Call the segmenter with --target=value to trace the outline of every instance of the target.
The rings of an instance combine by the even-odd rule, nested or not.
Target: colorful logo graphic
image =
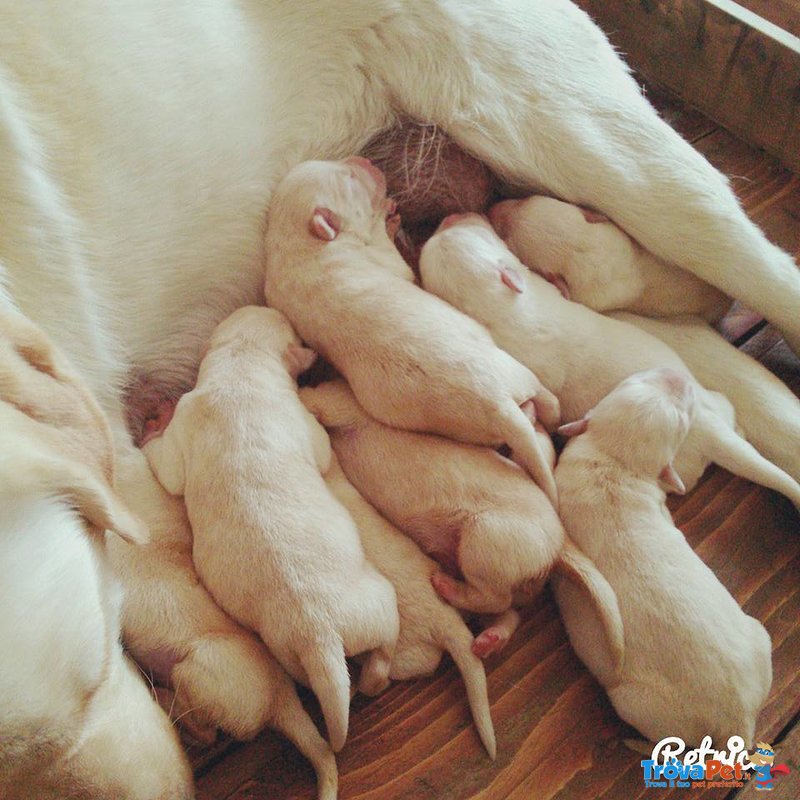
[[[749,758],[754,772],[755,788],[759,791],[770,791],[774,788],[773,784],[775,775],[787,775],[790,770],[786,764],[774,765],[774,749],[772,745],[764,742],[757,742],[755,751]]]
[[[667,737],[656,744],[649,759],[641,761],[645,788],[742,788],[747,780],[755,779],[757,790],[768,791],[772,789],[775,776],[789,774],[789,768],[786,764],[774,765],[774,748],[769,744],[759,741],[753,754],[749,755],[741,736],[731,736],[727,742],[727,750],[715,750],[710,736],[706,736],[696,750],[687,750],[685,742],[678,737]]]

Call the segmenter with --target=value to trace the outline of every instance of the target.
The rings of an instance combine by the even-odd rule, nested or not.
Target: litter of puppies
[[[677,294],[663,290],[673,271],[615,229],[604,231],[628,260],[618,270],[599,243],[589,264],[521,263],[497,234],[507,232],[522,260],[544,236],[514,224],[542,203],[503,202],[486,217],[474,214],[447,216],[420,253],[420,283],[394,244],[401,223],[380,171],[364,158],[305,163],[291,170],[276,190],[267,222],[265,292],[268,309],[237,310],[212,336],[195,390],[179,402],[171,421],[149,435],[145,453],[166,490],[184,496],[194,533],[194,565],[221,607],[260,636],[274,657],[275,680],[265,723],[285,732],[316,766],[321,798],[336,796],[335,752],[346,743],[351,686],[345,657],[361,657],[357,689],[373,695],[395,680],[430,674],[448,651],[462,675],[478,734],[490,758],[497,749],[482,658],[504,647],[518,621],[516,611],[551,578],[573,647],[607,690],[618,713],[651,740],[674,734],[698,745],[702,735],[742,734],[750,745],[771,683],[770,641],[764,628],[744,612],[689,547],[666,510],[665,491],[687,492],[711,461],[783,493],[800,507],[799,464],[777,444],[782,435],[764,419],[752,444],[736,428],[734,406],[759,407],[746,384],[732,403],[658,336],[645,334],[622,314],[612,320],[598,311],[624,309],[655,315],[696,313],[701,337],[718,336],[703,320],[718,318],[729,300],[694,278]],[[331,746],[320,739],[296,698],[289,676],[311,687],[320,701]],[[645,619],[659,613],[681,648],[681,663],[666,660]],[[314,361],[316,352],[342,376],[298,391],[295,378]],[[591,227],[612,225],[584,210],[546,205],[548,210]],[[800,412],[781,389],[769,386],[787,412],[789,429],[800,429]],[[567,230],[548,225],[550,252],[568,252]],[[475,637],[466,625],[476,614],[497,615]],[[550,437],[556,430],[570,439],[558,461]],[[674,700],[691,689],[691,715]],[[613,280],[619,296],[611,299],[598,288]],[[698,629],[701,604],[714,618]],[[729,703],[717,703],[720,685]]]

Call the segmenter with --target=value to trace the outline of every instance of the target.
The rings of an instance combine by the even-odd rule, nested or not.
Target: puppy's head
[[[424,288],[468,313],[485,302],[505,303],[525,292],[525,269],[493,230],[487,219],[480,214],[454,214],[445,218],[435,233],[423,247],[420,257],[420,269],[421,281]]]
[[[219,324],[212,334],[207,348],[207,352],[231,348],[266,352],[280,359],[294,379],[311,366],[317,357],[313,350],[303,347],[300,339],[285,316],[277,310],[258,306],[247,306],[237,310]]]
[[[593,444],[600,450],[614,457],[635,473],[650,477],[659,477],[679,493],[686,490],[672,467],[673,458],[688,432],[695,415],[696,396],[692,379],[688,375],[669,368],[658,368],[637,373],[624,380],[580,420],[562,426],[558,432],[570,437],[590,431]]]
[[[386,181],[381,171],[365,158],[354,157],[338,161],[305,161],[289,172],[276,188],[270,208],[267,232],[268,240],[273,240],[274,236],[295,238],[301,236],[309,243],[326,244],[341,238],[370,242],[376,237],[387,238],[387,215],[394,215],[396,206],[394,202],[386,198]],[[390,221],[389,232],[396,232],[396,225]]]
[[[610,280],[616,267],[627,265],[633,257],[633,246],[629,237],[606,217],[595,211],[549,197],[536,195],[525,199],[501,201],[490,209],[489,218],[494,228],[512,251],[526,266],[557,286],[565,297],[589,304],[603,294],[605,281]]]

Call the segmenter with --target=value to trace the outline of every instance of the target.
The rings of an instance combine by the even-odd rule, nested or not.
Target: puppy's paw
[[[474,639],[472,646],[473,654],[483,659],[500,651],[504,648],[519,625],[521,620],[519,613],[513,609],[509,609],[505,612],[491,618],[491,624]]]
[[[490,628],[476,636],[471,647],[473,654],[482,659],[486,658],[502,649],[506,642],[497,631]]]

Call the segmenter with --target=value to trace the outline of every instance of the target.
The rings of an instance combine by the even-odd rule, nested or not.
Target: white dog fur
[[[197,4],[158,0],[32,4],[3,0],[0,44],[0,306],[18,308],[54,336],[100,401],[111,423],[118,451],[120,491],[150,528],[152,546],[137,549],[110,538],[109,549],[126,590],[122,629],[140,660],[167,648],[178,658],[168,677],[188,708],[205,706],[208,721],[239,734],[227,709],[247,711],[258,690],[259,655],[247,634],[218,610],[191,570],[189,530],[179,504],[159,489],[124,427],[122,385],[131,373],[178,391],[192,386],[202,346],[216,323],[241,304],[258,301],[262,290],[263,215],[276,180],[303,158],[339,158],[356,151],[399,113],[436,123],[492,169],[529,192],[537,188],[606,214],[651,252],[698,275],[766,315],[800,348],[800,278],[791,258],[769,243],[740,209],[725,179],[658,117],[603,34],[569,0],[550,0],[530,15],[528,2],[460,4],[431,0],[390,4],[383,0],[334,0],[323,7],[263,0],[235,5],[219,0]],[[14,519],[34,507],[8,496],[0,520],[0,539]],[[215,650],[213,632],[223,625],[228,647]],[[169,750],[152,761],[168,770]],[[29,516],[26,524],[46,530],[49,524]]]
[[[438,569],[436,562],[424,555],[415,543],[382,516],[355,488],[346,477],[334,452],[325,480],[332,493],[347,509],[356,523],[366,555],[395,588],[400,618],[400,631],[389,674],[390,679],[403,680],[432,674],[439,665],[443,650],[450,654],[463,677],[474,721],[481,740],[492,760],[496,757],[496,741],[487,693],[486,677],[482,662],[472,651],[473,636],[457,611],[439,598],[431,585],[431,577]]]
[[[142,525],[118,499],[113,489],[114,467],[111,433],[97,404],[46,336],[21,315],[0,312],[0,429],[4,432],[0,455],[0,504],[5,522],[0,544],[0,728],[5,745],[0,750],[0,795],[11,800],[55,800],[67,796],[118,796],[122,790],[130,800],[148,800],[153,797],[186,800],[192,793],[191,775],[182,758],[177,737],[166,716],[153,704],[133,662],[124,655],[118,638],[121,593],[106,555],[103,532],[109,530],[142,547],[147,535]]]
[[[638,373],[625,380],[585,416],[579,437],[569,440],[556,469],[562,517],[568,535],[596,565],[615,592],[624,630],[624,656],[617,664],[582,596],[569,584],[555,580],[555,594],[575,650],[607,690],[618,714],[652,741],[675,735],[696,746],[708,734],[717,743],[739,734],[752,747],[757,714],[767,697],[771,683],[771,642],[760,622],[745,614],[672,523],[659,482],[690,426],[695,400],[692,382],[680,373],[665,369]]]
[[[678,314],[694,314],[712,322],[717,321],[730,309],[731,301],[724,293],[693,275],[651,254],[606,217],[593,211],[546,196],[536,195],[528,198],[508,200],[495,204],[489,214],[493,227],[520,261],[559,287],[566,297],[598,311],[625,310],[649,316],[666,317]]]
[[[485,218],[473,214],[450,218],[424,246],[419,260],[423,286],[487,326],[497,343],[539,375],[543,383],[559,398],[564,422],[578,420],[620,381],[637,371],[655,367],[668,367],[690,374],[678,355],[658,339],[620,321],[609,318],[562,297],[558,289],[537,274],[526,269],[499,238]],[[770,462],[734,431],[732,407],[725,397],[696,385],[698,410],[689,436],[676,461],[676,468],[687,488],[693,487],[708,464],[712,461],[739,475],[781,492],[800,508],[800,486],[795,479]]]
[[[506,442],[555,504],[552,472],[535,435],[531,419],[539,416],[552,428],[559,418],[558,403],[531,372],[495,346],[487,332],[480,325],[415,285],[413,273],[392,244],[386,229],[385,181],[377,169],[348,160],[341,162],[306,162],[293,169],[275,189],[267,229],[266,301],[285,313],[303,339],[345,375],[359,401],[371,415],[387,424],[409,430],[430,432],[477,444],[498,446]]]
[[[393,428],[369,417],[345,382],[340,380],[301,390],[304,404],[329,431],[331,443],[349,480],[376,508],[434,558],[463,574],[463,580],[456,580],[441,569],[431,579],[441,597],[460,609],[482,613],[501,613],[511,606],[515,592],[529,593],[540,587],[562,548],[563,529],[548,499],[520,468],[492,450],[433,436]],[[555,460],[549,437],[541,432],[543,451],[549,447],[549,459]]]
[[[313,688],[322,706],[332,746],[338,752],[347,737],[350,685],[345,657],[372,651],[362,674],[362,689],[373,693],[385,687],[399,626],[395,595],[390,583],[366,561],[355,525],[343,507],[331,495],[320,476],[329,466],[330,445],[326,434],[297,398],[296,375],[311,365],[316,354],[304,348],[281,312],[252,306],[238,310],[215,329],[202,362],[196,388],[181,398],[164,433],[148,442],[144,449],[157,477],[170,493],[184,496],[194,535],[193,558],[198,573],[221,607],[242,624],[256,631],[290,675]],[[268,721],[295,741],[318,770],[321,796],[336,790],[333,759],[301,705],[289,680],[275,663]]]
[[[493,227],[521,262],[558,286],[571,299],[600,312],[618,311],[609,316],[640,327],[673,348],[704,387],[724,393],[734,406],[737,420],[747,437],[762,454],[793,477],[800,480],[800,400],[766,368],[730,344],[706,322],[718,320],[731,304],[723,294],[694,276],[653,256],[602,215],[549,197],[535,196],[522,200],[508,200],[494,205],[489,214]],[[668,320],[650,319],[675,315]]]

